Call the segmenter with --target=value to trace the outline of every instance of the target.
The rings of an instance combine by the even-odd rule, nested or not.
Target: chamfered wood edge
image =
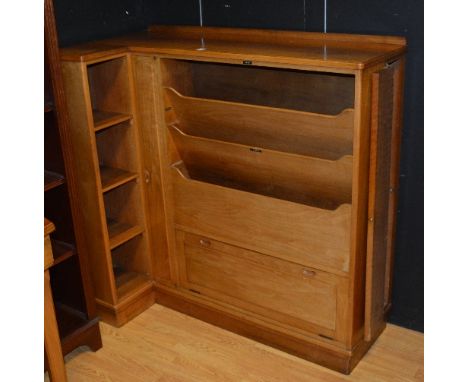
[[[274,330],[228,314],[228,313],[194,300],[189,300],[169,288],[155,285],[155,301],[156,303],[211,324],[286,352],[299,357],[345,374],[350,374],[359,361],[366,353],[378,336],[377,336],[370,342],[362,341],[355,346],[352,350],[347,350],[338,348],[334,349],[306,341]],[[383,331],[385,325],[380,329]]]
[[[148,283],[146,286],[116,305],[112,305],[96,298],[97,312],[103,321],[113,326],[118,327],[122,326],[134,318],[154,304],[155,298],[153,283]]]

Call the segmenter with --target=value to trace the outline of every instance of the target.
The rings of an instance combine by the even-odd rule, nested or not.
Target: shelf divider
[[[52,250],[54,258],[54,262],[52,266],[55,266],[61,263],[71,257],[76,253],[75,247],[71,244],[56,240],[52,239]]]
[[[66,183],[65,177],[62,175],[58,173],[46,170],[45,169],[44,176],[44,191],[48,191]]]
[[[93,110],[93,115],[94,125],[95,131],[99,131],[108,127],[130,120],[132,117],[131,115],[127,114],[113,112],[98,110]]]
[[[108,219],[107,223],[109,235],[109,244],[111,250],[126,242],[144,232],[143,226],[136,225],[132,225],[125,223],[119,222],[112,219]]]
[[[119,186],[129,182],[137,178],[138,174],[124,170],[107,166],[101,165],[100,168],[101,179],[102,187],[102,191],[105,192],[109,191]]]

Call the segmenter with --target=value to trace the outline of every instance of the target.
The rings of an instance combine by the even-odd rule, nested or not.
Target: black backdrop
[[[423,133],[423,0],[328,0],[328,14],[327,31],[332,32],[395,35],[406,36],[408,41],[404,113],[404,120],[400,180],[400,197],[398,213],[395,268],[393,288],[393,307],[390,317],[390,322],[423,332],[423,265],[424,261],[423,232]],[[56,14],[59,37],[62,46],[85,41],[113,36],[127,32],[141,30],[152,24],[168,24],[191,25],[198,24],[198,0],[55,0]],[[243,27],[323,31],[323,0],[223,0],[203,0],[204,25],[215,26]]]

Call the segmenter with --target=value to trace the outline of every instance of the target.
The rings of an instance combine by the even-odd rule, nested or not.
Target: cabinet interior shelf
[[[45,170],[44,177],[44,191],[48,191],[57,187],[63,184],[65,184],[65,177],[62,175],[51,171]]]
[[[138,225],[133,225],[125,223],[120,222],[112,219],[108,219],[107,222],[109,237],[109,244],[111,250],[137,236],[143,232],[143,228]]]
[[[152,284],[152,282],[148,276],[137,272],[126,271],[118,267],[114,267],[114,273],[118,299],[122,300],[131,295],[135,293],[149,284]]]
[[[54,261],[53,266],[55,266],[61,263],[71,257],[76,253],[75,247],[73,245],[57,240],[52,240],[52,250],[54,257]]]
[[[102,187],[102,191],[105,192],[109,191],[119,186],[136,179],[138,175],[135,173],[120,169],[102,165],[101,164],[100,169]]]
[[[98,110],[93,110],[93,116],[95,132],[117,124],[127,121],[131,119],[131,115],[113,112]]]
[[[59,332],[62,339],[70,336],[77,331],[82,329],[84,325],[86,325],[88,321],[85,314],[64,304],[56,303],[55,306],[56,315]]]

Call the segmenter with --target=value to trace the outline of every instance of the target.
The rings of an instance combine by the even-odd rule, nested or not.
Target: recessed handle
[[[302,273],[304,277],[314,277],[316,274],[316,272],[312,270],[308,269],[303,269]]]
[[[146,184],[150,183],[151,179],[151,175],[149,171],[148,170],[144,170],[144,179],[145,183],[148,183]]]
[[[199,243],[203,246],[207,247],[211,246],[211,241],[207,239],[200,239]]]

